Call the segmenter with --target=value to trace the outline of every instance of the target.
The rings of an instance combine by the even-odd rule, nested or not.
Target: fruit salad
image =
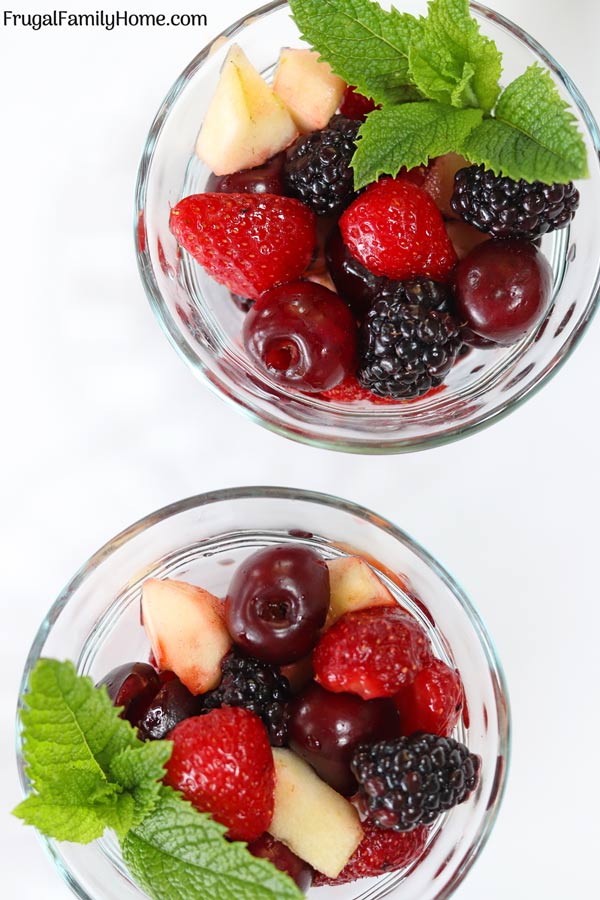
[[[532,334],[544,320],[552,301],[552,269],[540,245],[543,236],[570,225],[580,199],[574,182],[587,174],[584,142],[549,73],[536,64],[508,85],[502,82],[502,55],[470,15],[467,0],[430,0],[427,18],[385,11],[370,0],[290,0],[291,11],[308,48],[283,48],[270,85],[237,44],[231,47],[197,138],[196,154],[212,170],[203,193],[182,198],[170,211],[170,228],[178,243],[217,281],[226,286],[244,315],[240,337],[251,363],[265,376],[283,387],[341,403],[402,403],[442,390],[450,371],[471,349],[508,347]]]
[[[123,664],[105,675],[96,689],[95,703],[109,700],[131,729],[129,752],[163,753],[162,788],[223,827],[217,837],[224,846],[245,841],[248,853],[273,865],[302,892],[324,885],[335,886],[415,865],[426,847],[430,828],[441,815],[467,800],[479,783],[481,759],[452,736],[463,712],[463,690],[459,673],[434,654],[430,638],[416,618],[400,605],[368,562],[357,555],[328,559],[303,544],[289,543],[256,550],[236,567],[224,601],[198,586],[174,580],[150,578],[142,584],[141,621],[150,645],[149,660]]]

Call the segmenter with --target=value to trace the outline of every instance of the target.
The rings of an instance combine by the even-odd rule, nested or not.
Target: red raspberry
[[[313,662],[316,681],[330,691],[356,693],[365,700],[394,695],[403,687],[411,683],[420,669],[429,662],[432,656],[430,641],[418,622],[406,612],[396,607],[377,607],[344,614],[322,637],[313,654]]]
[[[407,736],[420,731],[445,737],[450,736],[458,721],[463,705],[463,687],[458,671],[450,669],[444,662],[438,659],[434,659],[418,673],[412,684],[402,690],[393,699],[400,713],[401,733]]]
[[[166,737],[174,742],[173,752],[166,768],[165,782],[178,791],[200,811],[211,813],[216,820],[229,828],[228,837],[233,840],[254,841],[267,830],[273,817],[275,777],[273,757],[265,727],[257,715],[243,708],[223,707],[201,716],[190,718],[177,725]]]
[[[428,832],[426,828],[421,826],[410,832],[399,833],[392,830],[383,830],[371,821],[362,822],[364,837],[357,849],[337,878],[330,879],[320,873],[316,873],[313,883],[314,887],[328,885],[332,886],[351,882],[364,877],[373,877],[406,867],[422,853],[425,847]]]
[[[404,178],[395,179],[385,178],[368,187],[343,214],[340,220],[340,229],[344,240],[352,255],[375,275],[388,277],[397,280],[408,280],[421,275],[437,280],[445,280],[458,260],[445,228],[442,216],[431,197],[423,190]]]
[[[183,198],[171,211],[170,228],[177,241],[219,282],[225,285],[234,293],[249,299],[257,299],[266,291],[277,285],[299,278],[311,261],[316,244],[316,227],[314,213],[297,200],[277,195],[237,193],[204,193]]]
[[[348,86],[343,96],[340,107],[341,114],[349,118],[364,121],[369,113],[375,109],[379,109],[382,107],[375,104],[373,100],[359,93],[354,86]]]

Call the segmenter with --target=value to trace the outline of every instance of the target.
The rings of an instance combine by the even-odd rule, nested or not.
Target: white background
[[[248,422],[197,382],[164,339],[146,301],[136,270],[131,229],[134,180],[144,138],[160,101],[185,64],[223,28],[250,9],[250,0],[127,1],[115,7],[148,12],[206,12],[209,28],[153,29],[0,29],[1,159],[2,348],[0,354],[2,397],[2,543],[0,726],[2,897],[65,900],[70,895],[42,853],[34,835],[7,814],[19,798],[12,748],[13,712],[21,669],[34,632],[48,607],[77,567],[108,538],[153,509],[196,492],[239,484],[284,484],[332,492],[372,507],[414,535],[455,574],[478,605],[499,649],[510,685],[514,718],[514,757],[506,801],[489,845],[457,895],[460,900],[561,900],[595,895],[598,884],[598,763],[600,736],[598,639],[599,373],[600,318],[595,321],[569,364],[538,396],[493,429],[448,447],[403,457],[351,457],[292,444]],[[495,0],[496,7],[530,31],[564,64],[599,116],[598,44],[600,5],[594,0]],[[51,10],[49,0],[4,0],[15,12]],[[92,11],[102,4],[79,1],[70,11]]]

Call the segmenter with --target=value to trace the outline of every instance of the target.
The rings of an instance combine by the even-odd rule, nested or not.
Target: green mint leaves
[[[585,142],[549,73],[535,64],[501,92],[502,56],[493,40],[481,34],[478,23],[470,16],[468,0],[430,0],[427,18],[416,18],[393,9],[387,12],[370,0],[290,0],[293,16],[303,36],[340,76],[383,107],[371,113],[359,133],[359,142],[353,162],[357,190],[385,174],[396,176],[402,167],[410,168],[451,150],[508,177],[546,183],[565,182],[587,176]]]
[[[198,813],[192,806],[168,788],[162,787],[159,805],[154,814],[129,833],[122,844],[124,860],[139,885],[155,900],[195,900],[199,898],[218,898],[222,900],[302,900],[303,894],[290,879],[268,862],[251,856],[242,843],[229,843],[224,838],[226,829],[205,814]]]
[[[115,831],[120,840],[124,858],[134,877],[152,900],[195,900],[199,897],[217,897],[221,900],[302,900],[303,896],[292,880],[267,861],[254,858],[241,843],[230,843],[224,838],[225,828],[197,810],[161,782],[165,767],[173,747],[169,741],[140,742],[130,724],[121,718],[104,688],[96,688],[90,678],[78,676],[72,663],[41,659],[31,674],[29,689],[22,701],[23,752],[33,792],[14,810],[14,814],[49,838],[86,844],[102,835],[107,827]]]
[[[482,110],[472,108],[458,109],[432,100],[386,107],[369,115],[360,132],[361,136],[353,161],[356,188],[360,189],[385,174],[396,175],[402,166],[409,168],[427,163],[429,157],[443,155],[462,145],[468,136],[482,121]]]
[[[563,182],[586,177],[588,173],[585,146],[566,103],[562,100],[549,73],[537,65],[533,65],[507,87],[501,95],[493,118],[487,119],[467,137],[463,145],[464,155],[474,163],[481,163],[514,179],[523,178],[528,181]]]
[[[89,678],[78,677],[72,664],[42,659],[32,673],[29,692],[25,697],[26,707],[22,712],[24,757],[34,792],[16,808],[15,814],[44,834],[57,839],[86,843],[101,836],[106,827],[113,828],[120,837],[152,808],[152,798],[139,791],[139,782],[143,779],[142,760],[138,763],[137,784],[130,791],[111,770],[145,750],[130,724],[120,718],[105,690],[97,690]],[[170,755],[171,745],[167,743],[155,752],[160,761],[160,771]]]

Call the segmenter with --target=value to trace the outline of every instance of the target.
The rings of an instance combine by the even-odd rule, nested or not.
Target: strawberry
[[[215,819],[229,829],[227,836],[233,840],[253,841],[267,830],[272,820],[274,807],[275,769],[266,729],[257,715],[243,708],[223,707],[203,715],[187,719],[177,725],[166,737],[174,743],[173,751],[166,768],[165,783],[179,791],[200,811],[212,814]]]
[[[364,122],[371,111],[382,108],[376,105],[373,100],[359,93],[354,86],[348,86],[345,91],[340,106],[340,113],[348,118],[360,120]]]
[[[170,228],[177,241],[218,281],[235,293],[249,299],[257,299],[266,291],[277,285],[298,279],[311,261],[316,243],[316,227],[314,214],[298,200],[270,194],[223,193],[204,193],[183,198],[171,211]]]
[[[457,260],[452,244],[445,230],[442,215],[429,195],[414,183],[402,177],[397,179],[384,178],[368,187],[341,216],[340,225],[342,236],[352,255],[375,275],[388,277],[397,280],[409,280],[418,276],[427,276],[435,280],[443,280],[448,277]]]
[[[315,648],[313,659],[316,681],[329,691],[356,693],[364,699],[392,696],[412,682],[419,671],[432,657],[430,641],[418,622],[405,611],[397,607],[375,607],[344,614],[324,635]]]
[[[314,887],[327,885],[334,886],[354,881],[360,878],[377,876],[406,867],[422,853],[425,847],[428,831],[423,825],[410,832],[399,833],[392,830],[383,830],[371,821],[362,822],[364,837],[357,849],[337,878],[330,879],[320,873],[316,873],[313,883]]]
[[[412,683],[403,689],[393,699],[400,713],[401,733],[407,737],[417,731],[421,731],[446,737],[451,735],[458,721],[463,705],[463,688],[458,671],[449,668],[442,660],[434,659],[419,672]]]

